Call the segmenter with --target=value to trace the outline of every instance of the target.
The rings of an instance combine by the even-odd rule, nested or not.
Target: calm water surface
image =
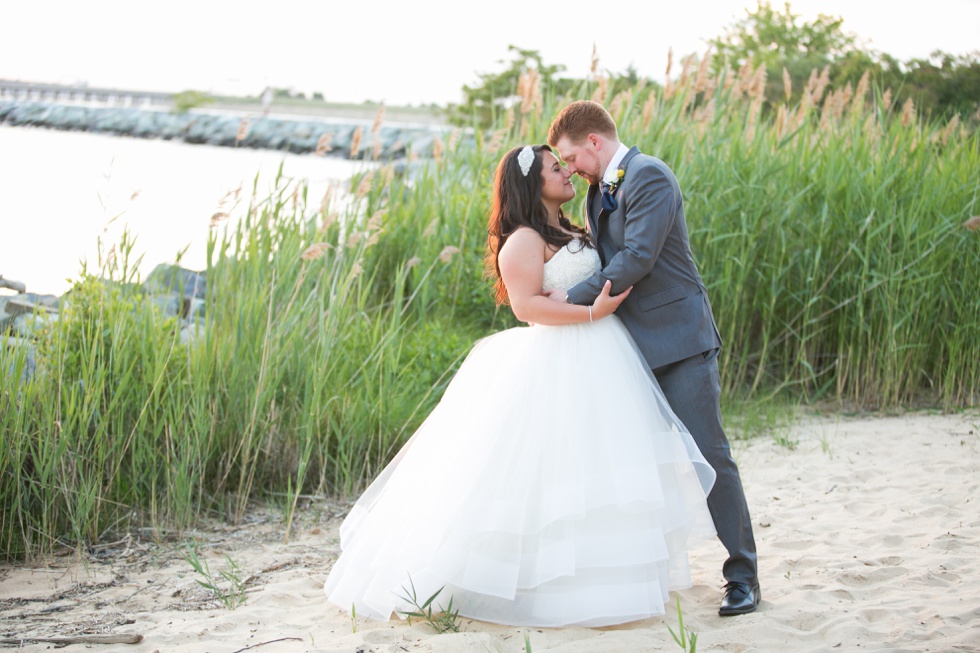
[[[192,269],[204,269],[209,220],[226,194],[242,185],[243,201],[228,222],[233,224],[245,212],[247,197],[257,174],[259,196],[271,189],[280,163],[285,176],[308,181],[310,203],[316,206],[329,186],[341,184],[366,164],[341,158],[189,144],[182,142],[128,138],[105,135],[0,125],[0,276],[24,282],[30,292],[61,295],[72,286],[68,279],[77,278],[85,260],[90,270],[98,270],[98,238],[110,246],[119,242],[124,225],[136,236],[134,255],[144,255],[140,269],[143,279],[159,263],[174,263],[179,252],[185,250],[179,265]]]

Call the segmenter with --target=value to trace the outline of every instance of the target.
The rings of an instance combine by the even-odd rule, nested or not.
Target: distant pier
[[[77,104],[150,109],[155,108],[169,108],[173,103],[173,93],[91,87],[84,85],[68,85],[8,80],[0,79],[0,100],[11,100],[25,102],[48,102],[62,104]]]

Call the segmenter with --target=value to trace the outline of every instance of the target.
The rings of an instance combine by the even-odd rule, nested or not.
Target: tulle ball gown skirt
[[[515,327],[481,340],[468,355],[432,413],[356,503],[340,529],[342,553],[324,584],[329,601],[360,616],[384,620],[414,608],[404,599],[413,586],[420,603],[440,590],[437,605],[447,606],[450,596],[460,615],[489,622],[523,626],[612,625],[663,614],[668,591],[691,586],[686,549],[715,532],[704,500],[715,476],[684,427],[676,420],[620,320],[612,316],[587,325]]]

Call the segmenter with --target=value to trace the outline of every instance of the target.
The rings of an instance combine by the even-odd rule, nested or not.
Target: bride
[[[716,477],[685,428],[675,416],[625,328],[613,313],[629,291],[612,298],[609,283],[591,307],[548,300],[543,291],[569,288],[599,269],[600,261],[587,233],[564,217],[561,206],[576,195],[569,175],[547,145],[517,147],[503,156],[497,168],[489,220],[487,267],[494,276],[497,303],[508,302],[516,317],[533,326],[508,329],[478,341],[461,366],[435,409],[355,504],[340,528],[342,552],[324,584],[328,601],[362,616],[383,620],[415,609],[406,599],[413,588],[420,602],[438,593],[438,603],[476,620],[522,626],[608,626],[663,614],[668,591],[691,587],[687,551],[692,543],[715,536],[705,499]]]

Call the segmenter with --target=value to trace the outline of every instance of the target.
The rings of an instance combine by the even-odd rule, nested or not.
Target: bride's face
[[[571,174],[550,151],[542,151],[542,184],[541,195],[544,202],[559,206],[575,197],[575,189],[571,181]]]

